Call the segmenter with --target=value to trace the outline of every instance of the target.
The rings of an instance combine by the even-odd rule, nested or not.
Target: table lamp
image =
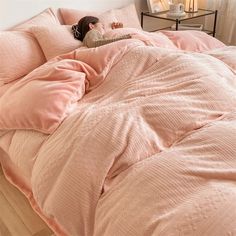
[[[185,12],[193,13],[198,11],[198,0],[185,0]]]

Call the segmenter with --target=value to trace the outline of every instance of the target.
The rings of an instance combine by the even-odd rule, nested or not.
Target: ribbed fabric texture
[[[236,234],[236,189],[235,185],[236,177],[236,148],[236,76],[229,65],[236,65],[236,48],[220,49],[211,55],[197,53],[177,52],[154,47],[139,46],[126,53],[120,61],[114,65],[103,83],[84,97],[56,131],[42,142],[43,137],[37,136],[38,143],[29,142],[31,152],[36,153],[32,169],[31,181],[34,198],[44,215],[52,219],[68,236],[143,236],[156,235],[160,236],[195,235],[219,236]],[[23,142],[26,150],[28,145],[23,141],[11,139],[20,132],[11,133],[11,138],[5,134],[0,135],[0,145],[5,147],[6,152],[13,150],[11,156],[20,149],[19,142]],[[13,162],[17,161],[19,166],[23,165],[17,157]],[[221,58],[224,62],[215,58]]]
[[[136,28],[137,29],[142,29],[140,23],[137,13],[136,8],[134,3],[128,5],[118,9],[114,9],[103,12],[89,11],[85,11],[76,9],[60,8],[60,12],[61,14],[65,24],[68,25],[76,24],[82,17],[87,16],[93,16],[98,17],[100,22],[104,24],[106,30],[112,29],[111,28],[111,23],[114,22],[122,22],[124,25],[124,27]]]
[[[49,26],[49,24],[52,28],[55,25],[60,25],[60,23],[55,13],[52,8],[48,8],[43,11],[29,19],[22,23],[21,23],[13,28],[11,29],[14,30],[21,31],[25,31],[30,32],[30,28],[33,26]]]
[[[12,81],[20,78],[27,74],[37,67],[43,64],[46,60],[42,50],[39,45],[37,41],[31,33],[31,26],[47,26],[52,28],[57,25],[61,25],[57,17],[51,8],[48,8],[33,17],[18,25],[12,28],[11,31],[4,31],[0,32],[0,56],[1,60],[0,67],[0,86],[3,82],[8,83]]]
[[[48,61],[49,60],[56,56],[67,53],[83,45],[82,44],[82,43],[74,38],[72,33],[71,30],[71,26],[59,25],[52,26],[50,25],[48,26],[36,26],[31,28],[32,33],[33,33],[40,45]]]
[[[121,35],[121,36],[108,39],[105,39],[102,34],[98,31],[94,29],[87,32],[87,33],[83,41],[83,44],[89,48],[99,47],[100,46],[104,45],[121,40],[126,39],[132,38],[131,37],[131,36],[127,34],[125,35]]]
[[[0,67],[0,81],[4,81],[2,82],[7,83],[20,78],[32,71],[34,69],[43,64],[46,60],[42,51],[37,41],[31,34],[27,32],[11,31],[2,31],[0,34],[0,56],[1,60]]]

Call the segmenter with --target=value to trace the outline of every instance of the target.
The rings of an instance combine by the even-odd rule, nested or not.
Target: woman
[[[105,39],[103,35],[105,32],[103,24],[101,23],[97,17],[89,16],[85,16],[79,20],[78,24],[72,26],[72,31],[76,39],[83,41],[84,45],[88,47],[89,48],[101,46],[109,43],[124,39],[128,39],[132,37],[129,35],[124,35],[116,38],[110,39]],[[119,28],[123,27],[123,23],[114,23],[113,21],[112,25],[112,29],[117,28]]]

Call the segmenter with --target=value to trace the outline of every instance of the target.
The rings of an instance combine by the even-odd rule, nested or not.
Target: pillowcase
[[[137,13],[136,8],[134,4],[131,4],[119,9],[115,9],[113,10],[116,18],[118,22],[122,22],[125,28],[126,27],[133,28],[142,29]]]
[[[101,23],[103,23],[105,30],[107,30],[111,29],[111,23],[117,21],[113,11],[111,10],[104,13],[103,14],[98,12],[87,11],[83,11],[72,9],[61,8],[60,11],[61,14],[64,22],[67,25],[72,25],[78,23],[79,20],[85,16],[91,16],[98,17]]]
[[[114,22],[122,22],[124,26],[124,27],[128,27],[141,29],[141,26],[138,17],[136,9],[134,4],[130,4],[130,5],[123,7],[124,8],[110,10],[103,13],[90,11],[82,11],[74,9],[60,8],[59,10],[63,20],[66,25],[70,25],[75,24],[83,17],[88,15],[98,17],[100,20],[104,25],[106,30],[111,29],[111,23]]]
[[[60,25],[60,23],[56,15],[52,9],[50,8],[48,8],[46,9],[37,15],[26,21],[18,25],[11,29],[11,30],[24,31],[29,31],[32,26],[41,26],[56,25]]]
[[[210,50],[223,47],[225,46],[225,44],[213,37],[204,32],[200,31],[196,31],[191,30],[187,31],[160,31],[164,34],[174,43],[177,48],[184,50],[197,52],[201,52]]]
[[[79,20],[85,16],[91,16],[98,17],[101,13],[102,12],[90,11],[84,11],[75,9],[63,8],[59,8],[59,12],[65,25],[72,25],[78,23]]]
[[[112,21],[113,22],[117,22],[117,19],[113,11],[112,10],[108,11],[104,13],[102,13],[96,16],[98,17],[100,22],[103,23],[105,31],[110,30],[111,28]]]
[[[0,83],[8,83],[21,77],[27,74],[37,67],[44,63],[46,60],[42,51],[38,43],[34,37],[30,33],[26,32],[14,31],[0,31],[0,56],[1,60],[0,67]]]
[[[53,26],[49,25],[50,26],[35,26],[31,28],[31,31],[38,41],[48,61],[49,60],[56,56],[67,53],[81,46],[82,46],[82,42],[78,40],[74,39],[74,37],[71,31],[71,26],[61,25],[57,25]]]

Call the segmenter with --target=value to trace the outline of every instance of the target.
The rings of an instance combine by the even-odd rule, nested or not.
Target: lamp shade
[[[168,4],[166,0],[147,0],[147,4],[148,6],[149,12],[154,13],[160,12],[163,11],[168,10]]]
[[[185,12],[197,12],[198,10],[198,0],[185,0]]]

